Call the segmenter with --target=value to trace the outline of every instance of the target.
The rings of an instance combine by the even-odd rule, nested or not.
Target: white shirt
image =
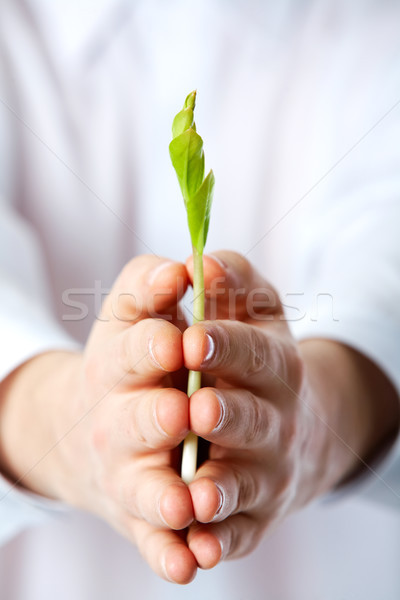
[[[132,255],[150,252],[184,260],[190,248],[182,203],[168,154],[171,121],[189,91],[198,88],[196,122],[205,142],[206,164],[215,170],[217,182],[207,251],[227,246],[243,253],[279,288],[295,335],[329,337],[350,344],[374,360],[400,389],[400,284],[399,209],[400,70],[399,7],[397,2],[293,1],[274,2],[153,0],[130,2],[62,2],[58,0],[4,0],[0,7],[1,58],[0,67],[0,171],[1,229],[0,368],[2,377],[31,356],[48,349],[73,348],[83,344],[101,302],[101,290],[108,290],[120,269]],[[189,588],[178,588],[157,579],[143,563],[136,550],[96,519],[13,488],[3,479],[0,490],[0,537],[5,544],[0,552],[0,593],[6,599],[89,598],[201,598],[335,599],[355,594],[366,599],[398,599],[399,514],[386,508],[387,503],[399,508],[400,484],[398,449],[396,445],[355,496],[327,506],[312,506],[287,522],[248,557],[200,575]],[[362,494],[383,504],[373,505],[359,499]]]

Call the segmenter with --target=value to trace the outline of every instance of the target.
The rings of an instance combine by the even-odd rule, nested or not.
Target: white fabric
[[[207,251],[227,246],[246,254],[281,291],[293,329],[298,337],[319,336],[342,340],[373,358],[400,389],[399,247],[397,237],[399,218],[400,60],[400,8],[397,2],[293,1],[273,2],[162,0],[115,1],[3,0],[0,6],[0,75],[1,327],[0,368],[2,377],[33,354],[52,348],[73,348],[84,342],[100,304],[102,290],[108,290],[123,264],[133,255],[148,251],[182,260],[190,252],[184,212],[168,154],[171,119],[190,90],[198,88],[197,125],[205,141],[206,161],[216,172],[217,184]],[[0,481],[0,596],[12,600],[59,598],[187,598],[276,599],[399,598],[399,513],[386,509],[386,504],[400,507],[399,443],[366,481],[364,495],[382,502],[374,506],[351,496],[334,506],[314,506],[289,520],[250,557],[203,574],[188,589],[177,588],[156,579],[129,545],[96,519],[11,488],[5,480]],[[88,307],[81,320],[78,301]],[[35,523],[11,542],[5,541]]]

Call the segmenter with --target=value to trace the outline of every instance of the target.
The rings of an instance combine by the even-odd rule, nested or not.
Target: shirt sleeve
[[[61,349],[76,350],[80,346],[60,326],[53,315],[49,282],[46,273],[45,260],[39,239],[31,227],[18,213],[5,196],[10,190],[9,181],[12,167],[13,142],[10,131],[10,121],[6,116],[7,107],[3,104],[0,108],[0,122],[2,134],[0,144],[0,327],[1,334],[0,347],[0,381],[20,365],[32,357],[46,351]],[[58,517],[66,512],[67,508],[61,504],[30,493],[12,484],[0,474],[0,545],[5,543],[25,528],[39,523],[46,519]]]
[[[32,357],[41,353],[54,350],[77,350],[80,346],[62,328],[53,317],[48,283],[45,270],[43,255],[40,250],[40,245],[34,233],[17,213],[6,207],[3,202],[0,213],[0,329],[2,333],[0,345],[0,379],[3,379],[17,367]],[[24,528],[58,516],[68,509],[60,504],[25,491],[15,486],[0,475],[0,544],[5,542]]]
[[[46,263],[46,254],[39,236],[32,226],[18,211],[18,186],[22,185],[20,169],[24,157],[20,147],[19,124],[11,106],[18,106],[17,92],[11,65],[7,61],[9,54],[3,47],[3,36],[0,36],[0,151],[0,361],[0,381],[4,380],[13,370],[31,358],[46,351],[61,350],[76,351],[81,346],[70,337],[56,318],[52,298],[52,291]],[[58,517],[68,509],[61,504],[38,496],[12,484],[0,474],[0,545],[4,543],[23,529],[47,519]],[[15,26],[16,44],[20,42],[21,31]]]
[[[400,213],[400,106],[398,96],[400,85],[400,47],[398,35],[391,37],[392,29],[388,21],[386,30],[377,26],[363,29],[370,39],[354,40],[352,44],[337,52],[342,71],[333,67],[322,84],[330,91],[333,127],[327,124],[324,133],[329,135],[319,140],[322,154],[331,139],[331,167],[304,204],[299,221],[298,271],[304,291],[305,304],[301,318],[291,324],[297,338],[326,338],[340,341],[358,350],[378,365],[400,393],[400,252],[399,235]],[[356,484],[361,495],[400,508],[400,439],[396,440]],[[375,41],[382,50],[372,56],[369,47],[375,47]],[[329,121],[329,108],[324,119]],[[319,124],[324,121],[316,114]]]
[[[1,283],[0,304],[0,328],[2,335],[0,346],[0,379],[3,379],[19,365],[35,355],[49,350],[62,349],[78,349],[78,344],[60,326],[53,315],[49,284],[47,280],[44,260],[37,237],[28,224],[14,211],[3,203],[0,207],[0,279]]]
[[[17,213],[6,207],[3,202],[0,213],[0,329],[2,333],[0,345],[0,379],[3,379],[17,367],[32,357],[41,353],[54,350],[77,350],[80,346],[62,328],[56,321],[52,314],[49,286],[46,276],[43,255],[40,250],[40,245],[34,233]],[[48,500],[17,487],[0,475],[0,545],[25,528],[37,524],[46,519],[58,517],[68,509],[62,504]]]

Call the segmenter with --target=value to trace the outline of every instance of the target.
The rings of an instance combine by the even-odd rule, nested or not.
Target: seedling
[[[214,185],[215,181],[212,170],[204,178],[204,162],[203,141],[196,131],[194,120],[194,112],[196,97],[195,91],[187,95],[183,108],[174,118],[172,128],[172,134],[173,138],[169,146],[171,160],[177,175],[187,213],[188,225],[192,244],[194,272],[193,281],[193,324],[204,320],[204,306],[205,298],[204,293],[203,252],[207,238]],[[184,440],[182,459],[181,474],[183,481],[188,484],[192,481],[196,473],[198,438],[191,431]],[[201,387],[201,372],[189,371],[187,392],[189,397]]]

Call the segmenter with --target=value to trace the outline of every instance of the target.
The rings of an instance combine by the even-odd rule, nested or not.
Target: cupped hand
[[[207,294],[206,316],[210,319],[187,329],[183,337],[184,359],[187,368],[202,371],[213,378],[212,385],[199,390],[190,398],[190,427],[198,435],[210,442],[209,459],[200,467],[190,488],[196,522],[191,526],[188,537],[189,545],[201,567],[213,567],[222,558],[234,558],[247,553],[254,548],[265,530],[278,522],[290,512],[323,491],[326,481],[320,477],[312,454],[327,452],[317,428],[312,394],[305,375],[304,363],[297,344],[290,334],[277,293],[242,256],[229,252],[221,252],[212,257],[205,257],[204,265]],[[188,261],[188,272],[192,275],[192,264]],[[322,465],[325,457],[320,455]]]
[[[17,368],[1,385],[0,470],[15,484],[95,513],[135,543],[154,571],[169,581],[189,583],[199,567],[211,568],[223,558],[241,557],[255,547],[262,534],[294,510],[349,476],[393,436],[398,426],[398,402],[394,388],[378,367],[358,352],[342,344],[322,339],[297,344],[290,334],[277,293],[241,255],[225,252],[205,259],[206,321],[188,328],[178,305],[193,271],[189,260],[188,266],[152,256],[137,257],[124,268],[95,323],[83,354],[57,351],[41,354]],[[188,488],[179,477],[179,444],[190,430],[209,441],[209,456]],[[204,371],[203,387],[188,400],[185,390],[185,368]]]
[[[183,369],[182,330],[187,326],[177,304],[189,284],[185,265],[152,256],[142,256],[132,260],[123,270],[106,300],[99,318],[94,325],[82,357],[75,357],[73,388],[69,387],[68,400],[57,418],[55,439],[59,440],[51,453],[56,475],[43,492],[98,515],[135,543],[154,571],[164,578],[180,583],[187,583],[195,576],[197,564],[181,533],[194,519],[190,492],[179,476],[179,445],[189,430],[188,399],[179,378]]]

